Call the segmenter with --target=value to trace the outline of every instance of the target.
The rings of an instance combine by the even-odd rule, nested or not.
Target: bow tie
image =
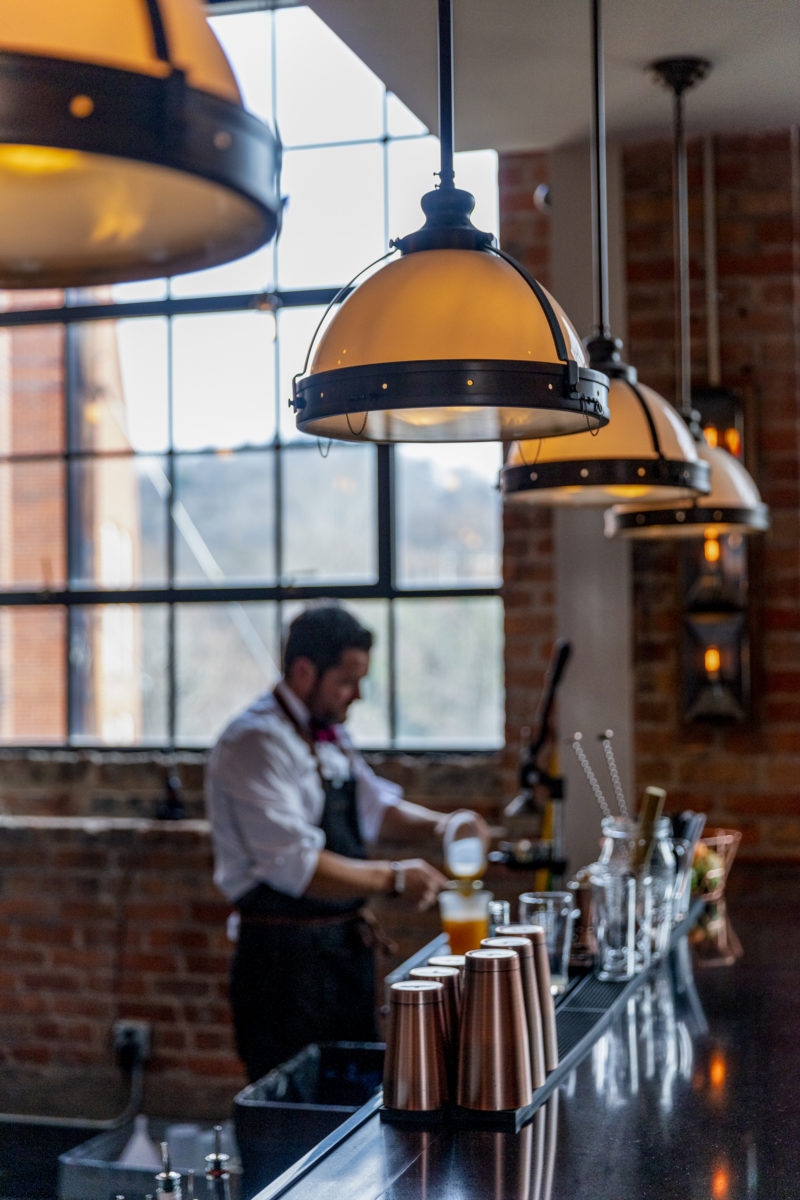
[[[312,719],[310,723],[310,731],[313,740],[317,742],[335,742],[338,740],[335,728],[334,726]]]

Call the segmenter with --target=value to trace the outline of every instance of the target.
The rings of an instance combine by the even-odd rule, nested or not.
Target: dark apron
[[[328,901],[314,898],[289,896],[262,882],[237,901],[241,921],[231,974],[231,995],[237,1050],[253,1082],[308,1044],[329,1041],[376,1041],[374,956],[360,912],[364,900]],[[358,825],[354,775],[342,781],[327,780],[320,775],[325,797],[320,826],[326,836],[325,849],[350,858],[367,858]],[[315,746],[276,694],[276,700],[317,757]]]

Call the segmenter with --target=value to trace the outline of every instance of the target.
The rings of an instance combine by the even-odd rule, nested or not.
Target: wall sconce
[[[683,706],[684,719],[688,721],[741,722],[747,719],[751,708],[750,636],[748,603],[749,579],[747,538],[739,532],[717,534],[713,528],[707,528],[703,538],[688,541],[683,545],[684,631]],[[741,454],[743,442],[743,411],[737,395],[722,388],[693,392],[693,402],[700,415],[700,422],[709,441]]]

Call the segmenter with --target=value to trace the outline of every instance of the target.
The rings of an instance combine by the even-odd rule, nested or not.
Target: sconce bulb
[[[719,562],[721,554],[721,550],[719,540],[716,536],[707,534],[704,543],[704,556],[706,561],[710,564],[715,564]]]
[[[721,658],[719,649],[716,645],[711,645],[706,648],[704,655],[704,663],[705,669],[709,677],[716,677],[719,672],[721,664]]]

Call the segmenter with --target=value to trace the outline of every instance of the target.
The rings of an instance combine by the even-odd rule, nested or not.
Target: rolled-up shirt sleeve
[[[403,790],[398,784],[376,775],[364,760],[360,756],[355,759],[355,773],[357,781],[357,799],[359,823],[365,842],[372,843],[376,841],[387,809],[396,805],[403,797]]]
[[[209,813],[215,834],[215,882],[230,899],[235,900],[260,881],[294,897],[303,894],[315,870],[319,853],[326,841],[318,824],[322,811],[323,797],[313,758],[298,739],[298,748],[294,748],[278,735],[257,729],[249,729],[217,746],[209,765]]]

